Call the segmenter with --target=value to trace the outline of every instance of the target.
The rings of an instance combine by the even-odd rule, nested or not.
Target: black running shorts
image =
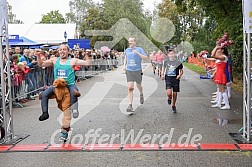
[[[166,91],[168,89],[173,89],[173,92],[180,92],[180,80],[176,79],[176,77],[171,77],[165,76],[166,87]]]

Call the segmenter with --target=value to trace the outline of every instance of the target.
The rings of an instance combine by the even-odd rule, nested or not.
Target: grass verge
[[[232,83],[232,87],[233,91],[238,92],[236,93],[242,94],[243,92],[243,81],[239,79],[234,76],[234,82]],[[199,74],[205,75],[206,73],[205,69],[196,65],[189,63],[186,62],[182,64],[184,65],[184,66],[193,71]]]
[[[203,68],[196,65],[190,63],[184,62],[183,65],[189,69],[193,71],[198,73],[199,74],[205,75],[206,74],[206,70]]]

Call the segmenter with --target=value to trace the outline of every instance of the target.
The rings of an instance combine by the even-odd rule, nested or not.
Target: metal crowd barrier
[[[53,72],[53,67],[44,68],[38,67],[34,68],[31,68],[29,73],[21,77],[24,74],[21,72],[16,72],[11,75],[12,81],[12,91],[13,107],[18,107],[22,108],[24,106],[21,104],[25,102],[27,98],[33,98],[39,94],[40,92],[44,90],[53,83],[54,79]],[[81,67],[79,71],[75,71],[75,74],[79,81],[80,80],[84,80],[92,77],[100,73],[112,70],[114,70],[114,67],[118,64],[117,60],[105,59],[95,59],[92,65],[87,67]]]
[[[46,68],[37,67],[35,68],[30,68],[30,72],[28,72],[25,76],[22,71],[13,73],[11,79],[12,77],[12,88],[13,106],[16,107],[23,107],[21,103],[24,102],[24,99],[30,98],[36,95],[38,95],[39,92],[43,91],[46,87],[51,85],[53,81],[53,69],[52,67]]]
[[[84,80],[82,79],[87,79],[96,75],[100,73],[112,70],[114,70],[115,65],[117,64],[116,60],[112,59],[94,59],[93,64],[91,66],[87,67],[81,67],[81,70],[75,72],[76,75],[79,79]]]

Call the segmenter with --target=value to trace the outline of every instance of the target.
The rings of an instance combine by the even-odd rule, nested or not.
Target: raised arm
[[[48,67],[53,66],[53,63],[56,58],[52,58],[48,60],[43,61],[40,56],[40,54],[38,54],[37,57],[38,65],[41,67]]]
[[[211,57],[214,58],[221,60],[225,60],[225,58],[222,54],[218,54],[217,51],[218,49],[222,49],[223,48],[222,44],[221,46],[217,46],[213,49],[211,53]]]
[[[74,60],[74,65],[84,66],[88,66],[93,65],[93,62],[92,57],[89,57],[87,56],[86,60],[82,60],[77,58],[73,58]]]
[[[216,47],[212,50],[211,55],[211,57],[215,58],[217,49],[219,49],[219,47],[218,46],[214,46]]]

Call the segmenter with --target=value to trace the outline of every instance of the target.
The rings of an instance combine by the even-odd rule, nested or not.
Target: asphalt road
[[[79,106],[80,114],[79,118],[72,120],[72,128],[70,140],[68,142],[74,144],[86,144],[109,143],[113,144],[150,143],[161,144],[165,143],[172,144],[183,143],[188,142],[189,144],[208,143],[236,143],[229,133],[236,133],[242,127],[242,96],[232,91],[231,110],[226,111],[210,108],[211,94],[217,89],[211,80],[200,80],[199,75],[185,68],[183,76],[181,80],[181,91],[178,96],[177,107],[178,113],[175,114],[171,112],[171,106],[168,106],[164,82],[156,75],[152,74],[152,69],[149,64],[144,64],[144,71],[143,82],[145,102],[142,106],[139,102],[139,94],[135,86],[133,107],[135,111],[133,115],[126,114],[127,100],[127,95],[126,78],[124,73],[121,68],[114,71],[105,72],[87,80],[76,83],[82,95],[79,99]],[[251,158],[251,152],[229,151],[106,151],[84,152],[66,151],[64,152],[9,152],[0,154],[0,159],[1,165],[6,167],[13,166],[79,166],[196,166],[250,166]],[[58,144],[60,125],[61,113],[56,107],[55,101],[51,100],[49,106],[50,114],[50,118],[43,122],[39,122],[38,118],[41,113],[40,101],[36,99],[25,104],[24,108],[14,109],[14,130],[16,136],[29,136],[17,144],[19,145],[42,144]],[[218,126],[215,120],[217,116],[229,119],[229,124],[225,126]],[[98,137],[89,137],[96,133],[97,132]]]

